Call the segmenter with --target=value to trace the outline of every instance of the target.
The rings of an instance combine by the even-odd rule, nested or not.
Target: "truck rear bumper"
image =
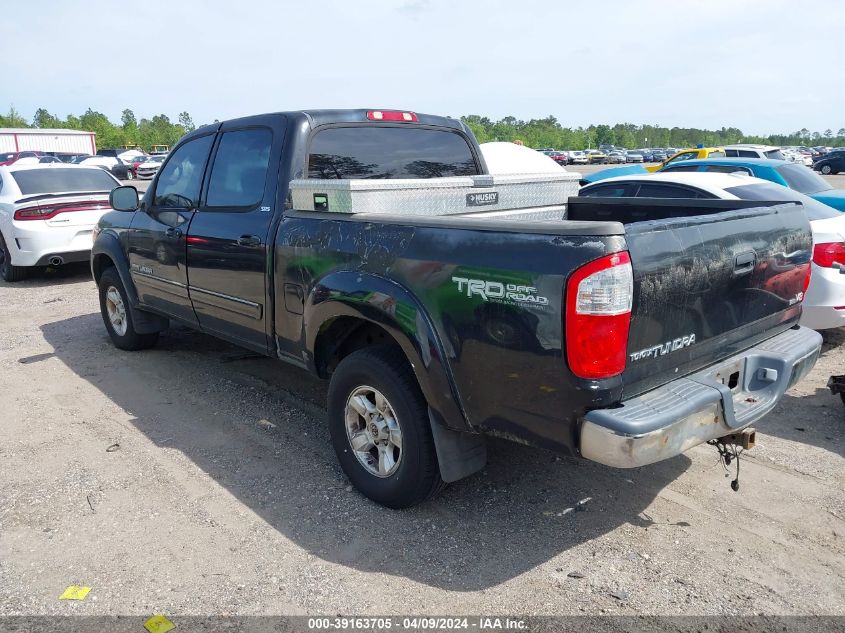
[[[632,468],[660,461],[677,455],[703,442],[734,433],[760,419],[774,408],[787,390],[807,374],[815,364],[821,349],[821,335],[810,329],[803,327],[789,330],[754,347],[705,369],[623,402],[615,408],[592,410],[585,416],[580,435],[580,454],[593,461],[618,468]]]

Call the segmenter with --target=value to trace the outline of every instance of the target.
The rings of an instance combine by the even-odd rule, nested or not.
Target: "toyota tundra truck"
[[[391,508],[409,507],[486,465],[485,436],[497,436],[623,469],[669,459],[704,441],[734,446],[745,429],[764,416],[817,361],[821,336],[798,325],[810,271],[812,235],[801,205],[745,201],[576,198],[578,174],[490,175],[472,132],[459,120],[404,111],[372,110],[323,110],[275,113],[216,123],[187,134],[168,156],[141,201],[134,186],[111,191],[112,210],[96,227],[91,266],[106,330],[117,349],[142,351],[173,323],[194,328],[262,354],[284,360],[329,381],[326,420],[338,460],[349,479],[366,497]]]

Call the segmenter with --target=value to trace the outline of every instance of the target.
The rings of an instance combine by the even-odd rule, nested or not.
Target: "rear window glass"
[[[578,195],[582,197],[627,197],[630,186],[626,183],[620,183],[618,184],[607,184],[590,187],[581,190]]]
[[[842,216],[840,212],[801,193],[773,183],[761,183],[727,188],[724,190],[744,200],[773,201],[797,201],[803,204],[809,221]]]
[[[23,195],[29,195],[45,193],[110,191],[119,185],[108,173],[98,168],[92,169],[46,168],[29,170],[15,171],[12,175]]]
[[[446,131],[405,127],[385,127],[361,126],[359,127],[331,128],[318,132],[311,144],[308,166],[308,177],[319,179],[372,179],[427,178],[470,175],[477,175],[479,171],[468,142],[459,134]]]
[[[0,155],[0,162],[4,162],[12,160],[15,157],[15,153],[3,153],[1,154]]]
[[[764,152],[766,158],[774,160],[785,160],[786,158],[780,150],[777,149],[773,150],[769,150]]]
[[[667,166],[660,170],[662,172],[695,172],[700,170],[700,165],[685,165],[681,164],[679,165],[671,165]]]
[[[802,165],[784,165],[777,168],[777,172],[784,178],[790,188],[805,194],[811,194],[832,189],[832,187],[827,181],[810,169]]]
[[[647,183],[641,185],[637,193],[637,197],[650,198],[667,198],[686,199],[711,198],[712,196],[703,192],[689,188],[670,184],[656,183]]]

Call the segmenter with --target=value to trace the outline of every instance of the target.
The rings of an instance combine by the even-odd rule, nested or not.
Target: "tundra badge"
[[[662,356],[690,346],[695,343],[696,337],[694,333],[680,337],[670,341],[665,342],[640,351],[629,354],[631,361],[641,360],[646,358]]]

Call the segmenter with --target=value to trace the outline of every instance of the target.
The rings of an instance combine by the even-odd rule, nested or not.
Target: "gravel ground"
[[[742,459],[741,490],[734,494],[713,449],[704,446],[664,463],[630,471],[620,471],[500,441],[491,441],[489,465],[481,474],[448,487],[438,499],[409,511],[387,511],[353,492],[334,459],[324,422],[325,384],[279,362],[251,355],[205,335],[180,328],[165,333],[155,349],[131,354],[112,348],[99,315],[95,288],[84,265],[45,273],[18,285],[0,284],[0,614],[409,614],[845,614],[845,407],[823,387],[831,373],[845,373],[845,331],[829,334],[818,366],[758,427],[758,446]],[[82,603],[56,599],[71,583],[93,587]]]

